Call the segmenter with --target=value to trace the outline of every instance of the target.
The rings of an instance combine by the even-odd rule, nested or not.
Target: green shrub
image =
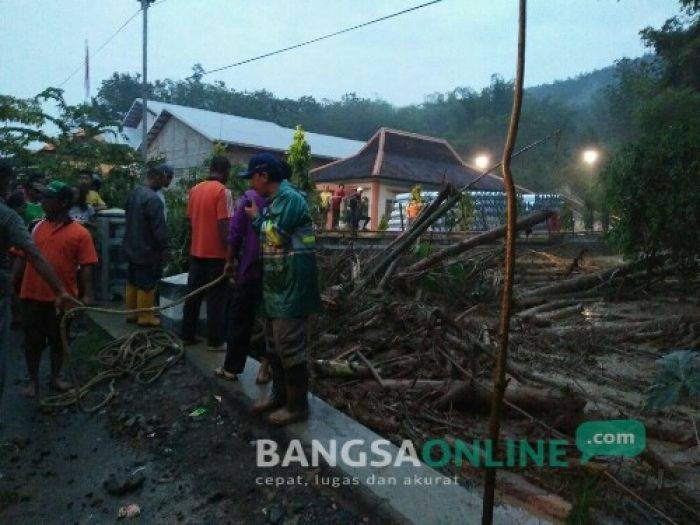
[[[676,261],[688,263],[689,268],[700,253],[700,185],[698,179],[700,172],[700,124],[695,126],[670,126],[662,131],[625,146],[613,159],[602,175],[606,203],[613,217],[617,219],[612,225],[611,240],[629,257],[650,256],[661,253],[669,253]]]

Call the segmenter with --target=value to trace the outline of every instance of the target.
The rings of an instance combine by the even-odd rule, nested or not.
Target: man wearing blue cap
[[[266,341],[271,354],[272,382],[272,395],[253,406],[256,413],[274,409],[267,419],[273,424],[284,425],[308,418],[308,377],[307,354],[308,320],[310,315],[319,311],[320,304],[315,253],[315,239],[308,205],[303,195],[286,180],[280,163],[272,154],[262,153],[253,156],[243,177],[250,179],[252,188],[261,196],[270,200],[268,205],[263,211],[251,200],[246,207],[246,211],[261,242],[263,258],[263,303],[266,316]]]

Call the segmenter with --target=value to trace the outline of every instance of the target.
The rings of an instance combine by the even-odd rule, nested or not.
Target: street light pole
[[[147,110],[148,92],[147,69],[147,16],[149,4],[154,0],[139,0],[141,4],[143,13],[143,30],[142,53],[142,137],[141,146],[144,163],[147,159],[147,134],[148,128],[147,124],[148,114]]]

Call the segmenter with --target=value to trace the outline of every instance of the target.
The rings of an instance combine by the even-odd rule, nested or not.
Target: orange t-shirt
[[[190,252],[192,256],[203,258],[222,259],[226,257],[226,247],[219,233],[218,220],[230,219],[233,213],[233,205],[231,193],[221,182],[214,180],[207,180],[196,185],[190,190],[189,195],[187,215],[191,222],[192,234],[191,248]]]
[[[407,207],[407,214],[409,219],[413,219],[417,217],[422,208],[422,202],[418,201],[411,200]]]
[[[77,274],[79,267],[97,263],[98,259],[91,236],[87,229],[76,222],[57,224],[43,219],[33,230],[32,236],[37,247],[66,289],[68,293],[77,298],[78,293]],[[52,302],[56,297],[50,286],[40,276],[32,264],[28,262],[24,274],[19,295],[23,299]]]

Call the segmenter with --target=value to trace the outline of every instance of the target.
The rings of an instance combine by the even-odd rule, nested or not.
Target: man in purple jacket
[[[228,380],[237,380],[237,374],[242,373],[250,350],[250,342],[257,308],[262,296],[262,261],[259,240],[245,211],[245,206],[250,202],[254,202],[260,210],[267,206],[267,200],[251,189],[245,192],[238,204],[230,223],[227,259],[225,271],[234,281],[227,303],[226,321],[227,347],[224,365],[215,370],[215,375]],[[266,357],[262,355],[260,368],[256,382],[265,383],[270,380],[269,363]]]

